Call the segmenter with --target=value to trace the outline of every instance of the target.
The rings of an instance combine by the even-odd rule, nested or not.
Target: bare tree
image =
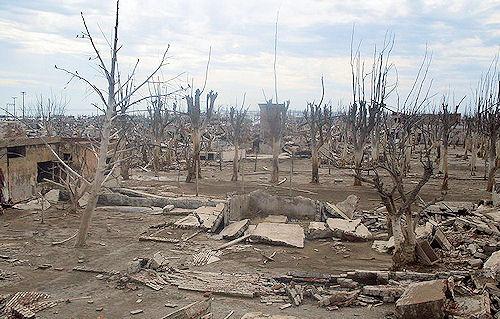
[[[206,97],[206,108],[205,112],[201,112],[200,100],[203,90],[196,89],[194,97],[188,94],[185,98],[187,102],[187,113],[190,121],[191,129],[192,149],[190,157],[187,163],[188,167],[188,173],[186,178],[186,182],[191,182],[196,176],[201,177],[200,159],[201,143],[201,138],[206,129],[209,122],[213,115],[214,109],[214,104],[218,94],[212,91],[209,92]]]
[[[239,146],[242,141],[244,133],[244,124],[246,117],[248,109],[244,107],[245,101],[245,95],[244,95],[242,104],[239,109],[235,107],[231,107],[229,113],[230,135],[234,148],[233,167],[233,171],[231,181],[238,181],[239,163]]]
[[[309,137],[310,141],[309,143],[311,152],[312,166],[312,170],[311,183],[319,184],[319,168],[320,160],[319,155],[321,147],[330,139],[331,131],[333,124],[333,120],[331,106],[322,106],[324,97],[324,86],[323,77],[321,78],[322,90],[321,98],[318,104],[314,102],[308,104],[306,109],[304,112],[304,117],[309,127]]]
[[[113,35],[112,40],[109,44],[111,55],[109,65],[106,64],[90,32],[83,14],[81,14],[83,25],[85,30],[80,37],[88,40],[93,49],[98,66],[100,70],[104,75],[106,79],[107,86],[106,90],[102,90],[95,84],[77,72],[56,66],[56,69],[60,70],[71,76],[70,81],[74,79],[82,81],[92,89],[94,93],[98,96],[103,106],[98,108],[104,113],[104,118],[101,133],[95,174],[91,184],[88,203],[82,215],[76,243],[76,247],[81,247],[85,245],[86,240],[91,221],[103,183],[107,180],[113,170],[108,168],[108,156],[110,144],[110,140],[116,136],[112,131],[114,122],[117,117],[117,109],[126,104],[128,108],[147,99],[149,96],[133,100],[132,99],[136,94],[165,64],[168,48],[164,53],[159,64],[156,68],[146,79],[135,86],[124,96],[119,95],[120,90],[130,83],[134,77],[139,61],[138,59],[131,74],[126,81],[122,82],[118,79],[118,54],[121,47],[118,43],[119,9],[119,0],[117,0]],[[106,175],[107,168],[109,173]]]
[[[390,41],[385,41],[383,48],[380,52],[375,48],[373,61],[371,70],[365,70],[365,64],[361,60],[359,48],[353,53],[351,41],[351,57],[350,61],[352,81],[352,87],[353,99],[349,107],[347,114],[347,120],[351,136],[350,136],[354,150],[354,169],[355,173],[354,186],[361,186],[361,170],[364,154],[364,149],[379,117],[379,113],[386,107],[386,99],[396,87],[396,83],[392,84],[388,82],[388,75],[393,66],[389,61],[389,59],[394,43],[393,37]]]
[[[283,132],[285,126],[288,108],[290,103],[289,100],[282,104],[276,103],[272,103],[272,100],[268,100],[266,104],[261,104],[261,106],[265,106],[266,112],[266,118],[264,119],[261,118],[262,123],[260,124],[267,127],[267,136],[270,140],[272,148],[272,153],[273,157],[272,160],[271,183],[277,183],[279,179],[279,156],[281,149],[281,144]]]
[[[450,137],[453,132],[455,128],[460,122],[460,114],[458,113],[458,109],[461,103],[465,99],[465,95],[460,102],[450,109],[449,103],[447,98],[443,96],[443,100],[441,104],[441,111],[439,115],[439,122],[441,133],[441,171],[444,175],[443,177],[443,181],[441,186],[441,190],[448,190],[449,171],[448,166],[448,152]]]
[[[500,164],[497,154],[497,143],[500,126],[500,72],[497,67],[498,63],[498,56],[493,61],[489,69],[480,81],[476,94],[476,103],[478,110],[479,123],[482,133],[488,138],[488,164],[487,185],[486,190],[490,192],[492,191],[495,183],[495,174]]]
[[[38,121],[40,126],[46,131],[46,136],[55,136],[57,132],[58,125],[57,121],[64,115],[66,107],[68,104],[68,100],[62,96],[58,97],[52,94],[48,97],[44,97],[41,93],[40,96],[37,96],[35,105],[29,111],[34,120]]]

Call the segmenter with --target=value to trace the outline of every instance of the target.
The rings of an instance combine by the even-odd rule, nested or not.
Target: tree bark
[[[196,176],[196,168],[198,168],[198,178],[201,178],[200,173],[199,161],[200,153],[201,133],[199,128],[195,128],[197,129],[194,129],[192,139],[193,137],[193,151],[191,157],[191,158],[188,163],[188,173],[186,178],[186,182],[192,182],[193,180]]]
[[[238,176],[239,158],[239,146],[237,142],[234,142],[234,148],[233,167],[233,172],[232,176],[231,181],[238,181]]]
[[[102,130],[101,139],[96,170],[94,178],[92,182],[88,203],[82,215],[76,243],[74,247],[83,247],[85,244],[89,227],[97,202],[101,187],[105,177],[104,172],[105,174],[107,156],[112,122],[112,117],[114,116],[115,102],[112,96],[113,93],[110,93],[110,97],[108,100],[108,108]],[[114,85],[110,88],[110,92],[114,92]]]
[[[312,161],[312,176],[311,183],[318,184],[319,184],[319,156],[316,147],[312,147],[311,157]]]
[[[357,147],[356,146],[354,155],[355,165],[355,173],[356,177],[354,179],[354,186],[361,186],[362,184],[360,178],[357,178],[361,176],[361,167],[363,156],[363,151],[362,147]]]
[[[448,153],[449,145],[448,140],[446,137],[443,141],[442,146],[442,171],[444,175],[443,180],[441,187],[441,190],[448,190],[448,181],[449,177],[448,162]]]
[[[279,157],[278,159],[280,152],[280,139],[273,136],[272,141],[272,149],[273,155],[272,162],[272,166],[271,183],[277,183],[279,179]]]
[[[477,145],[476,136],[475,133],[472,137],[471,142],[471,152],[470,163],[471,175],[475,175],[475,173],[477,169],[476,165],[477,161],[477,152],[478,154]]]
[[[490,192],[492,191],[495,183],[495,176],[497,169],[497,164],[496,143],[497,142],[496,131],[495,134],[490,134],[489,141],[489,145],[488,166],[488,172],[487,191]]]

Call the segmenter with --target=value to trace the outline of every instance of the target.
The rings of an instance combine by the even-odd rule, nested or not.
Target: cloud
[[[170,43],[169,63],[160,73],[167,79],[185,71],[181,79],[200,85],[203,81],[209,47],[213,47],[207,86],[220,92],[218,102],[222,104],[232,104],[236,97],[247,91],[247,101],[254,107],[264,99],[262,89],[270,97],[273,91],[274,29],[276,14],[279,8],[278,75],[279,97],[293,100],[291,106],[302,109],[307,101],[317,99],[321,76],[325,76],[326,96],[334,101],[349,100],[350,90],[349,53],[352,29],[355,24],[355,41],[362,41],[362,53],[369,62],[375,45],[381,46],[387,33],[394,34],[396,39],[391,61],[397,66],[401,91],[411,83],[427,46],[433,55],[430,75],[434,80],[436,90],[446,90],[452,86],[456,92],[467,92],[499,49],[500,34],[495,28],[500,22],[500,6],[496,1],[384,0],[377,1],[303,0],[298,1],[268,0],[243,1],[223,0],[188,0],[184,1],[164,0],[121,0],[120,5],[120,70],[124,75],[130,71],[136,60],[140,58],[138,78],[143,78],[157,65],[163,52]],[[43,90],[63,90],[72,96],[69,109],[80,111],[89,108],[94,98],[82,83],[74,82],[67,86],[68,77],[52,68],[57,64],[79,72],[102,84],[102,79],[92,59],[94,55],[87,40],[75,38],[83,29],[79,11],[83,11],[90,29],[102,54],[107,58],[109,51],[106,39],[111,39],[114,10],[114,1],[54,0],[27,0],[15,3],[0,3],[0,79],[0,104],[28,86],[34,95]]]

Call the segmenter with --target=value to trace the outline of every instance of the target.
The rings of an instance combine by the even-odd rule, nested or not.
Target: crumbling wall
[[[314,200],[300,196],[291,198],[272,195],[263,190],[257,190],[248,194],[242,195],[236,195],[231,198],[230,205],[229,220],[240,220],[246,218],[251,218],[259,215],[263,216],[272,215],[285,215],[292,219],[307,220],[316,220],[320,216],[319,211],[319,203]]]
[[[36,145],[25,145],[26,155],[21,157],[11,158],[6,157],[6,169],[3,171],[6,177],[8,192],[11,200],[15,203],[31,198],[36,193],[37,177],[37,162],[55,161],[56,160],[54,156],[44,144],[40,144]]]

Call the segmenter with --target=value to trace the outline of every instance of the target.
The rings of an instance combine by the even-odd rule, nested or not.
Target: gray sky
[[[321,75],[325,77],[326,97],[336,103],[341,100],[347,103],[350,98],[349,48],[352,28],[355,24],[355,41],[362,41],[361,51],[369,59],[375,45],[381,46],[387,32],[395,35],[395,45],[392,55],[399,79],[399,90],[403,96],[416,73],[427,45],[433,57],[429,77],[433,79],[433,92],[440,96],[447,92],[458,97],[468,95],[499,50],[500,40],[500,1],[414,1],[260,0],[186,0],[182,1],[160,0],[122,0],[120,19],[120,66],[122,73],[128,73],[136,58],[140,59],[138,80],[147,74],[158,62],[164,49],[170,44],[169,63],[162,71],[161,77],[167,79],[186,71],[181,80],[192,82],[197,86],[202,85],[209,46],[213,48],[207,87],[219,92],[218,104],[226,106],[241,100],[245,91],[247,104],[253,107],[264,100],[262,89],[269,99],[273,94],[273,64],[274,26],[277,10],[280,8],[278,55],[278,92],[280,100],[290,99],[292,109],[303,109],[307,101],[319,99]],[[0,0],[0,108],[11,102],[14,95],[19,97],[16,103],[20,104],[21,91],[27,91],[26,105],[33,104],[37,95],[63,95],[69,99],[68,114],[96,113],[91,103],[99,101],[84,84],[73,81],[67,86],[68,76],[54,69],[55,65],[75,70],[98,83],[103,83],[94,63],[88,42],[75,36],[83,30],[79,11],[84,12],[89,25],[104,53],[108,53],[104,36],[111,38],[114,9],[114,1],[88,0],[24,0],[20,1]]]

